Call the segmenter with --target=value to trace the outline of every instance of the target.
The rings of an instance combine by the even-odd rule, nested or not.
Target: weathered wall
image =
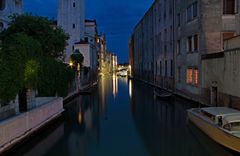
[[[224,48],[225,50],[239,48],[240,46],[240,36],[236,36],[238,37],[235,37],[225,41],[224,44]]]
[[[208,103],[206,104],[211,104],[211,97],[212,87],[217,87],[218,93],[218,97],[217,101],[219,106],[228,106],[240,109],[240,92],[239,88],[240,84],[240,49],[236,50],[232,50],[224,52],[224,56],[222,57],[205,59],[202,61],[203,77],[204,81],[203,82],[203,89],[205,90],[205,94],[203,91],[203,96],[205,97],[203,102]]]
[[[19,115],[9,119],[2,122],[0,122],[0,127],[1,131],[0,132],[0,153],[13,145],[18,142],[22,139],[38,129],[39,128],[51,120],[59,115],[63,112],[63,102],[62,98],[55,98],[50,101],[39,107],[30,111]]]

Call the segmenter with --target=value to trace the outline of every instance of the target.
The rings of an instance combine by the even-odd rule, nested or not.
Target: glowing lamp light
[[[73,62],[71,60],[69,63],[70,68],[71,67],[73,67]]]

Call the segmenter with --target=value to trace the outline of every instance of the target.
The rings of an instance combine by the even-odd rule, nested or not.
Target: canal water
[[[91,95],[81,95],[66,105],[64,115],[64,119],[50,126],[29,140],[10,152],[8,155],[19,156],[23,155],[26,156],[229,156],[235,155],[214,142],[192,124],[187,122],[186,110],[196,106],[185,100],[178,98],[174,98],[168,101],[163,101],[159,99],[154,99],[153,89],[149,86],[140,82],[114,77],[103,77],[99,82],[98,86]]]

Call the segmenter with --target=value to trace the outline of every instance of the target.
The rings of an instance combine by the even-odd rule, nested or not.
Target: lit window
[[[198,85],[199,83],[199,73],[198,69],[194,69],[194,70],[193,74],[194,72],[193,77],[194,81],[194,85]]]
[[[188,68],[187,71],[187,84],[192,84],[193,82],[193,69],[192,68]]]

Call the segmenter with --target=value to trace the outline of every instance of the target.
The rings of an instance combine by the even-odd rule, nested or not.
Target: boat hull
[[[240,138],[238,138],[222,130],[217,126],[212,124],[208,121],[203,118],[199,115],[191,110],[189,110],[188,113],[188,117],[191,122],[192,122],[200,129],[212,139],[216,142],[234,151],[240,152]]]

